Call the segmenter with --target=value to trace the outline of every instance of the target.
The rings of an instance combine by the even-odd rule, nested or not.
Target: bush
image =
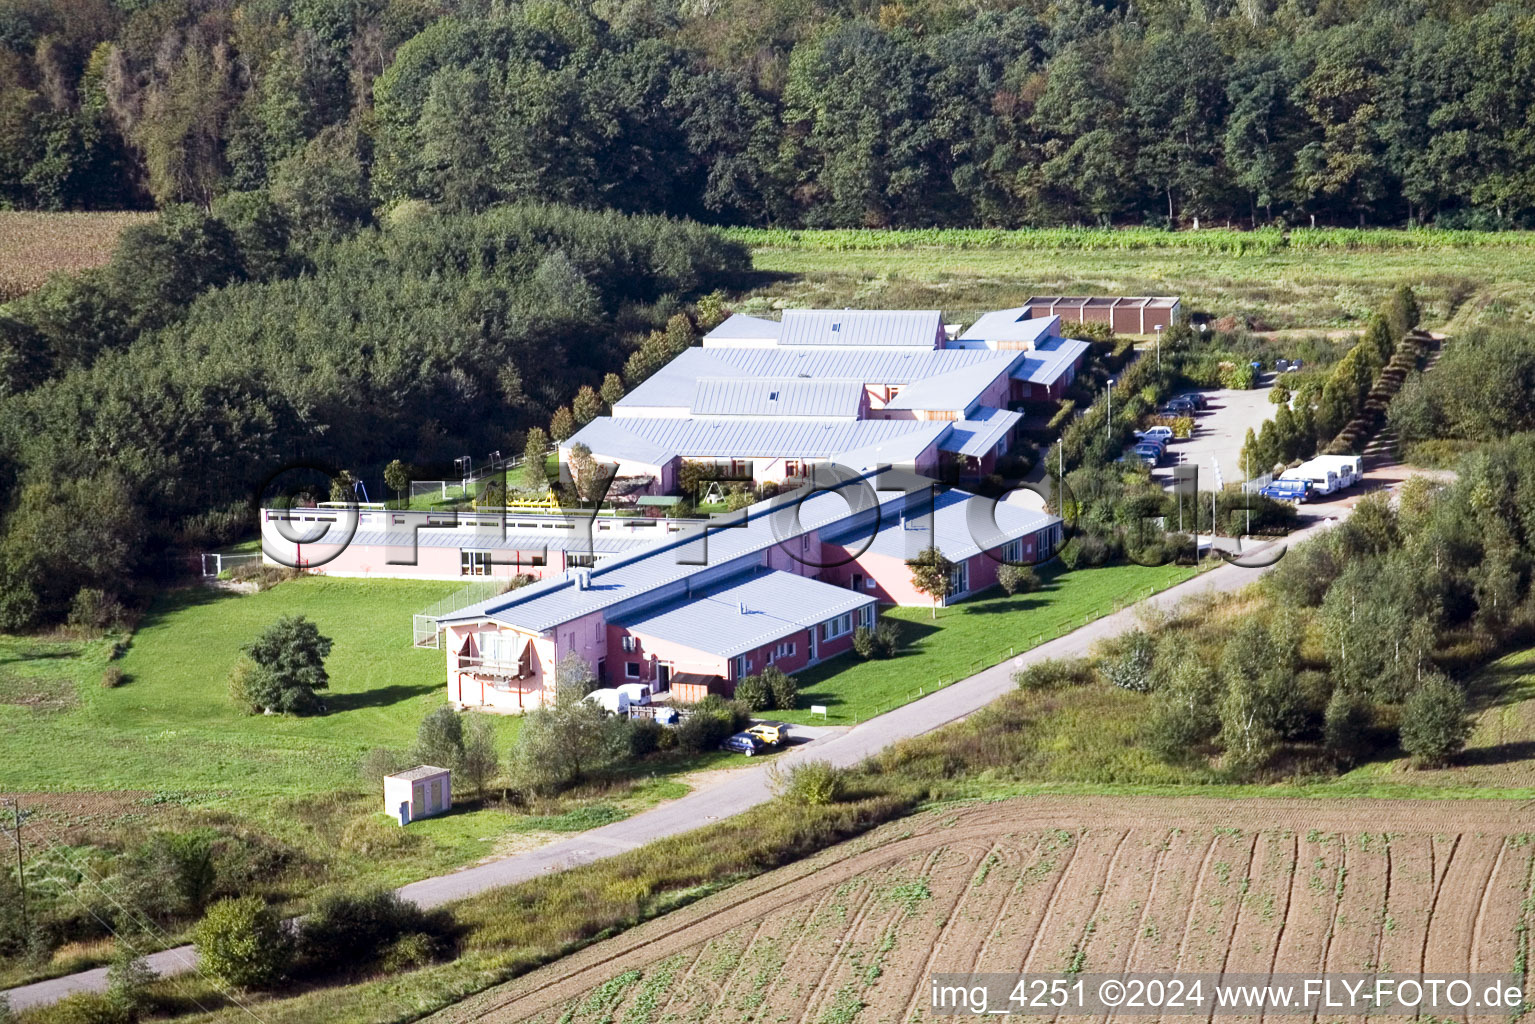
[[[380,813],[369,813],[353,819],[343,828],[339,842],[341,849],[367,857],[374,857],[396,853],[416,844],[418,840],[417,835],[403,828]]]
[[[1092,661],[1080,659],[1049,659],[1026,667],[1014,673],[1013,680],[1022,690],[1041,690],[1069,686],[1088,685],[1096,679]]]
[[[1087,533],[1073,538],[1061,549],[1062,562],[1068,570],[1097,567],[1107,564],[1113,556],[1114,552],[1109,542],[1099,534]]]
[[[106,995],[87,992],[80,992],[66,997],[50,1006],[29,1012],[27,1019],[34,1024],[132,1024],[134,1018]]]
[[[122,669],[116,666],[110,666],[104,670],[101,680],[101,687],[108,689],[112,689],[122,685],[126,678],[126,676]]]
[[[758,675],[749,675],[737,682],[734,698],[753,711],[759,711],[770,707],[773,699],[772,691],[763,677]]]
[[[998,567],[998,581],[1004,591],[1009,595],[1032,592],[1040,589],[1041,583],[1037,575],[1031,567],[1005,564]]]
[[[670,735],[670,731],[652,719],[635,719],[630,721],[628,733],[629,756],[634,759],[642,758],[660,749],[664,736]]]
[[[1324,740],[1327,750],[1340,765],[1350,765],[1367,753],[1370,746],[1369,735],[1372,725],[1371,705],[1362,695],[1349,693],[1339,687],[1327,702],[1324,718]]]
[[[117,598],[99,589],[87,587],[76,592],[67,619],[69,627],[90,635],[97,635],[106,630],[119,626],[124,618],[123,606]]]
[[[113,957],[107,972],[108,989],[107,998],[129,1021],[136,1021],[150,1009],[150,1000],[146,989],[159,976],[147,963],[144,957],[131,947],[119,936],[114,948]]]
[[[875,644],[873,631],[869,628],[860,626],[854,632],[852,639],[852,645],[855,652],[860,656],[866,659],[874,657]],[[739,698],[739,686],[736,694]]]
[[[358,770],[359,776],[372,792],[376,793],[380,792],[383,778],[409,767],[406,756],[400,751],[390,748],[375,747],[369,750],[359,761]]]
[[[772,707],[782,710],[792,710],[796,707],[798,690],[797,681],[776,667],[770,665],[762,672],[762,678],[772,693]]]
[[[690,753],[697,753],[715,748],[728,736],[736,731],[730,717],[712,709],[705,709],[701,707],[695,707],[676,729],[677,744],[683,750]]]
[[[293,958],[293,939],[288,929],[261,897],[253,895],[222,900],[213,905],[193,930],[192,938],[198,954],[200,968],[223,983],[236,988],[258,988],[271,985],[284,976]]]
[[[424,966],[441,955],[441,943],[429,935],[422,933],[412,933],[402,936],[384,951],[379,963],[380,968],[387,973],[394,973]]]
[[[1465,695],[1462,689],[1445,677],[1435,674],[1427,679],[1409,698],[1404,705],[1400,730],[1401,745],[1417,767],[1444,766],[1462,749],[1471,732]]]
[[[814,806],[822,806],[838,802],[842,799],[846,788],[846,772],[823,760],[812,760],[793,765],[786,771],[780,771],[776,764],[770,771],[770,784],[776,796],[792,803]]]
[[[456,772],[461,768],[465,749],[463,722],[461,716],[450,706],[444,705],[436,708],[425,717],[418,728],[417,742],[411,756],[419,763],[446,768]]]
[[[381,959],[405,936],[422,935],[434,946],[427,959],[436,954],[434,936],[448,934],[450,920],[443,914],[430,914],[389,890],[374,890],[360,893],[338,893],[322,897],[301,925],[298,943],[301,957],[308,970],[330,971],[346,967],[370,964]]]
[[[1119,656],[1104,665],[1103,672],[1108,682],[1117,687],[1137,692],[1144,692],[1152,688],[1152,671],[1154,663],[1154,642],[1143,630],[1133,630],[1124,639],[1125,648]]]

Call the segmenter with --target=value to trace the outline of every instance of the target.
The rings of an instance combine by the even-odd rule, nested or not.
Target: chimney
[[[744,600],[740,600],[738,603],[739,614],[744,615],[748,614],[748,610]]]
[[[583,568],[577,568],[574,573],[574,581],[577,590],[585,591],[590,588],[591,573],[589,569]]]

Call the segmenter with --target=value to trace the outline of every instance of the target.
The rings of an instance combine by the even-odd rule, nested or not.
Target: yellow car
[[[771,746],[780,746],[789,739],[789,728],[787,724],[776,722],[759,722],[749,727],[746,732],[760,740],[763,744]]]

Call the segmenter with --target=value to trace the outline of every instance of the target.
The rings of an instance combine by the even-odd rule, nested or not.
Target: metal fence
[[[414,647],[436,649],[440,647],[440,634],[439,619],[463,608],[506,592],[509,583],[506,579],[492,578],[471,583],[412,616],[412,641]]]
[[[235,566],[248,564],[258,561],[261,557],[259,553],[231,553],[203,552],[201,556],[201,573],[204,578],[217,578],[226,570]]]

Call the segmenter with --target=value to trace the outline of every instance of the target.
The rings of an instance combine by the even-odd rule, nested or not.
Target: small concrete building
[[[385,776],[383,781],[385,812],[404,826],[415,819],[445,814],[451,807],[451,778],[449,769],[426,765],[422,765],[401,772]]]

